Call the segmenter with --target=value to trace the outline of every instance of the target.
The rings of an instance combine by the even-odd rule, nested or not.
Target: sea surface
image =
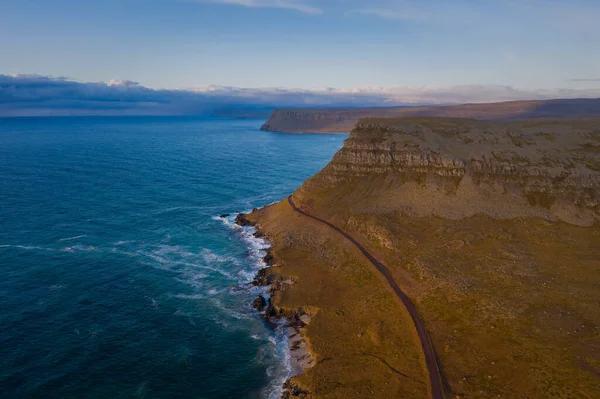
[[[76,118],[0,118],[0,397],[11,398],[276,398],[289,372],[288,351],[281,329],[270,329],[249,305],[261,290],[250,287],[267,243],[252,237],[249,231],[233,226],[232,217],[219,219],[220,214],[246,211],[284,198],[305,180],[325,166],[347,137],[343,135],[276,134],[258,131],[262,121],[168,117]]]

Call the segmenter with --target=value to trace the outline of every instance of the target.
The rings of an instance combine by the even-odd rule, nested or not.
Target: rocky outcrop
[[[428,118],[406,118],[391,120],[362,120],[356,126],[342,148],[324,170],[306,182],[296,195],[298,199],[319,198],[319,191],[328,190],[344,182],[345,189],[338,202],[359,211],[361,206],[377,206],[418,216],[432,215],[456,219],[481,214],[502,218],[535,216],[582,225],[590,225],[600,218],[600,120],[565,121],[487,122],[462,119]]]
[[[280,307],[274,304],[273,298],[280,294],[295,283],[295,279],[279,274],[273,270],[275,262],[273,252],[269,249],[263,259],[267,267],[259,270],[251,284],[257,287],[268,287],[268,295],[259,295],[252,303],[252,307],[262,314],[268,323],[275,328],[280,325],[279,321],[284,320],[290,351],[291,374],[292,378],[300,375],[315,365],[315,360],[310,351],[304,329],[318,310],[307,307],[303,307],[296,309],[291,309]],[[287,398],[304,398],[310,393],[291,380],[287,380],[283,387],[282,399]],[[244,214],[238,214],[235,220],[238,225],[255,227],[255,237],[261,237],[265,236],[254,221]],[[253,212],[258,211],[254,208]]]
[[[283,132],[348,133],[360,118],[390,118],[423,116],[435,117],[471,118],[481,120],[505,120],[550,118],[575,119],[596,116],[600,116],[600,99],[567,99],[565,100],[530,101],[516,101],[499,103],[479,104],[469,104],[450,106],[408,107],[359,108],[339,109],[281,109],[273,111],[269,119],[261,128],[266,131]]]

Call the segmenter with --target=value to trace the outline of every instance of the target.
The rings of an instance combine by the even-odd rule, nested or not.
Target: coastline
[[[311,351],[304,329],[310,322],[313,315],[305,309],[289,310],[279,308],[273,304],[272,298],[295,283],[294,279],[278,274],[274,271],[278,266],[271,247],[264,249],[266,253],[262,259],[266,266],[258,271],[251,285],[265,288],[267,295],[261,294],[253,301],[252,306],[258,311],[273,330],[280,327],[285,328],[289,353],[289,372],[282,387],[281,399],[296,398],[304,398],[309,393],[290,380],[301,375],[314,366],[315,358]],[[235,219],[235,224],[240,227],[250,227],[254,230],[253,237],[269,242],[265,234],[256,223],[249,220],[244,213],[238,213]]]

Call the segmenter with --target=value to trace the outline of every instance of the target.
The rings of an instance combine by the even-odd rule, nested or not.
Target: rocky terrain
[[[297,198],[307,200],[322,187],[343,184],[346,191],[339,193],[335,200],[357,210],[372,208],[403,212],[412,216],[437,216],[454,219],[483,214],[497,218],[509,218],[535,216],[551,220],[560,220],[579,225],[593,225],[600,215],[600,120],[564,121],[489,122],[460,119],[428,118],[406,118],[386,120],[368,119],[359,122],[342,149],[322,172],[307,182],[299,191]],[[379,191],[376,198],[363,196],[365,190]]]
[[[600,213],[600,120],[558,121],[539,120],[494,122],[439,118],[362,119],[329,165],[308,181],[293,195],[296,205],[304,211],[339,226],[388,267],[396,283],[411,297],[423,321],[437,354],[447,398],[592,398],[600,396]],[[292,282],[275,290],[270,305],[280,313],[303,314],[301,309],[310,309],[310,323],[302,328],[311,368],[289,381],[287,397],[328,398],[426,398],[430,394],[423,354],[412,322],[402,304],[394,298],[387,283],[360,252],[334,230],[296,213],[285,200],[246,216],[272,241],[273,267],[264,273],[276,281]]]
[[[468,118],[483,120],[498,120],[552,118],[575,119],[595,116],[600,118],[600,99],[566,99],[564,100],[530,101],[519,101],[483,104],[468,104],[452,106],[407,107],[330,109],[285,109],[275,110],[261,129],[268,131],[285,132],[345,133],[352,130],[357,121],[364,118],[392,118],[418,116]]]

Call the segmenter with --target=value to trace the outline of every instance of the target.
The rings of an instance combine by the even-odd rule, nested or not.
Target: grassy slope
[[[379,198],[393,199],[390,186],[373,184],[373,175],[335,182],[319,178],[322,173],[304,186],[296,202],[311,213],[334,223],[354,236],[393,271],[395,279],[412,298],[424,320],[438,354],[451,397],[570,398],[600,398],[600,225],[581,227],[534,217],[500,220],[481,215],[457,220],[434,217],[410,217],[396,209],[383,208]],[[308,337],[319,362],[315,368],[296,380],[312,392],[313,397],[426,397],[426,377],[417,340],[407,314],[359,253],[327,228],[293,213],[285,201],[253,214],[262,229],[272,237],[276,256],[281,267],[276,273],[297,276],[297,283],[274,300],[279,306],[293,308],[309,305],[322,309],[308,328]],[[379,357],[412,379],[404,378],[372,356]]]
[[[385,284],[357,250],[339,235],[331,233],[329,229],[293,212],[288,202],[282,202],[254,213],[250,218],[259,222],[261,230],[268,232],[273,245],[276,262],[275,273],[294,278],[297,282],[290,288],[272,298],[275,306],[293,310],[308,306],[318,309],[306,330],[311,350],[317,359],[317,365],[294,381],[311,391],[311,397],[326,398],[348,398],[359,397],[382,398],[398,397],[407,398],[421,398],[427,395],[427,377],[417,337],[408,314]]]

